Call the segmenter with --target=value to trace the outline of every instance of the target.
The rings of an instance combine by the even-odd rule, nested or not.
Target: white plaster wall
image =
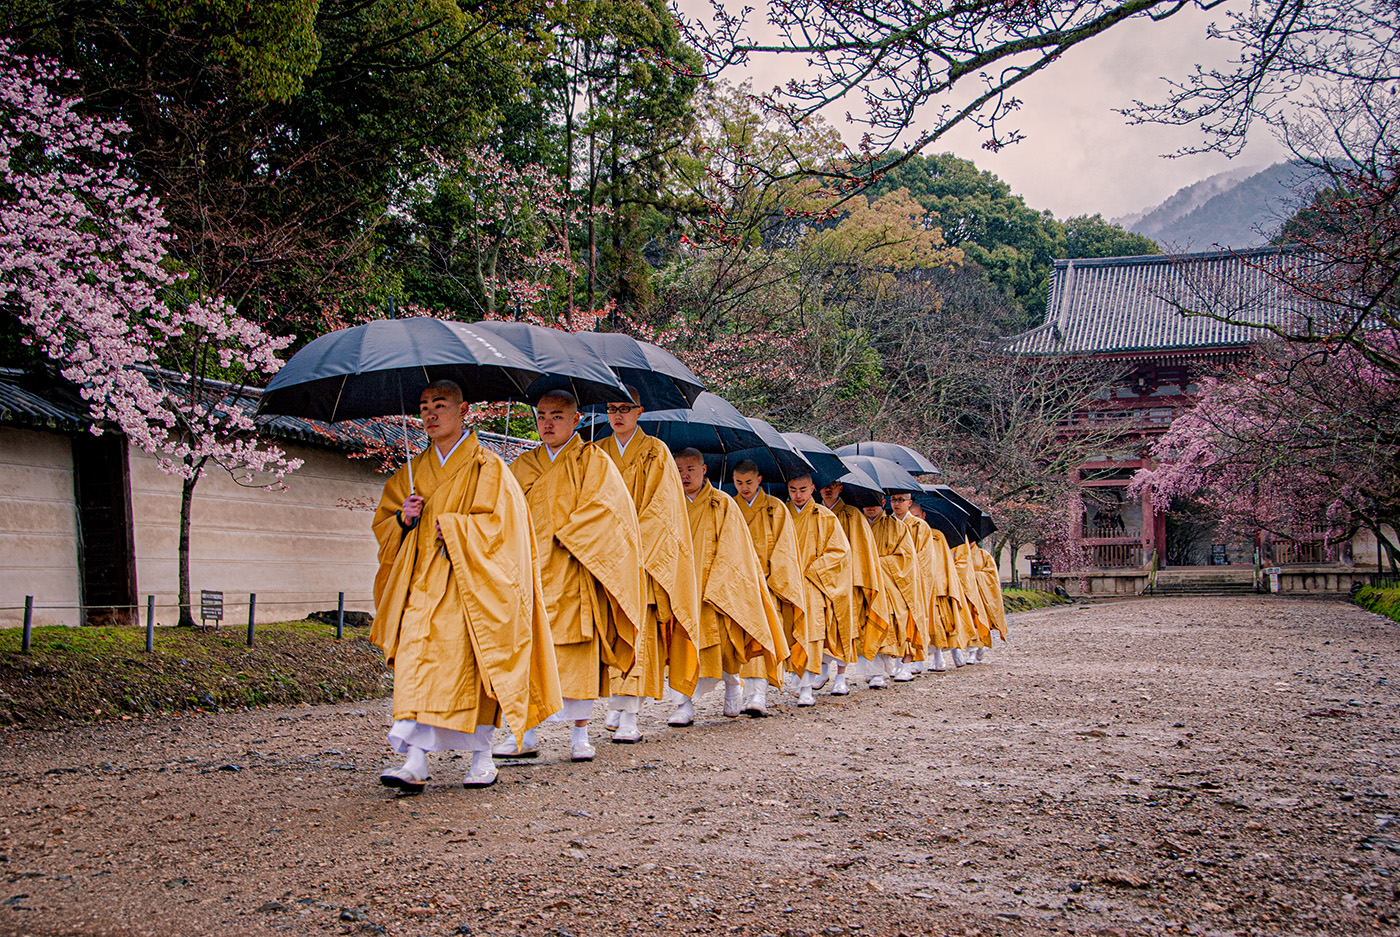
[[[312,611],[336,608],[337,592],[344,591],[348,610],[373,611],[372,588],[377,566],[377,547],[370,526],[373,512],[339,507],[341,499],[362,499],[376,505],[386,477],[374,471],[377,460],[351,459],[342,454],[288,445],[288,455],[305,460],[302,467],[286,479],[287,491],[274,491],[238,486],[224,469],[211,468],[195,487],[192,509],[191,550],[191,588],[196,614],[200,589],[225,592],[225,626],[246,626],[248,593],[257,593],[257,621],[297,619]],[[155,594],[157,624],[176,624],[178,530],[181,480],[161,472],[154,458],[132,447],[130,463],[139,601],[144,605],[147,594]]]
[[[76,543],[76,514],[71,446],[68,436],[0,426],[0,530],[0,608],[0,626],[22,625],[22,606],[26,595],[34,595],[35,606],[34,625],[77,625],[80,584]],[[43,606],[68,606],[62,609],[48,609]]]

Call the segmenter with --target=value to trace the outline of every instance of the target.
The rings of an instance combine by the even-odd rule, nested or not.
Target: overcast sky
[[[1129,126],[1114,109],[1129,105],[1134,99],[1161,100],[1165,90],[1161,76],[1185,76],[1196,62],[1224,62],[1231,49],[1224,42],[1204,39],[1210,21],[1223,18],[1223,7],[1206,14],[1190,7],[1167,21],[1131,20],[1083,44],[1017,88],[1024,107],[1012,122],[1027,138],[995,155],[981,148],[982,136],[969,125],[932,144],[924,153],[950,151],[999,176],[1034,209],[1049,209],[1059,218],[1098,213],[1109,219],[1156,205],[1182,187],[1221,171],[1247,167],[1262,168],[1286,157],[1268,134],[1260,134],[1235,161],[1209,154],[1168,160],[1161,156],[1197,139],[1188,128]],[[725,74],[734,83],[750,78],[758,91],[788,79],[797,58],[757,60],[746,73]],[[861,129],[844,121],[844,111],[859,104],[853,101],[828,117],[853,143]],[[700,11],[688,1],[682,9]]]

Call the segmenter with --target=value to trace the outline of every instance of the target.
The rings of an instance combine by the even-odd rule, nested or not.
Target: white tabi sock
[[[526,750],[532,749],[537,747],[536,729],[532,729],[525,732],[524,737],[521,741],[522,743],[520,747]]]
[[[492,754],[490,749],[473,751],[470,772],[473,775],[479,775],[489,772],[493,766]]]
[[[428,777],[428,763],[426,750],[409,745],[406,760],[403,767],[417,777],[424,780]]]
[[[577,748],[588,746],[588,726],[573,726],[571,736],[571,747]]]

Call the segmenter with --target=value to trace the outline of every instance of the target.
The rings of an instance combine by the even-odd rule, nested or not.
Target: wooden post
[[[338,604],[336,628],[336,636],[337,640],[343,639],[344,615],[344,591],[338,594]]]
[[[145,649],[147,653],[153,653],[154,621],[154,595],[148,595],[146,622],[146,634]]]
[[[255,620],[256,593],[250,593],[246,643],[248,647],[254,646]]]
[[[26,595],[24,604],[23,625],[21,645],[21,652],[28,654],[31,650],[32,619],[33,605],[33,595]]]

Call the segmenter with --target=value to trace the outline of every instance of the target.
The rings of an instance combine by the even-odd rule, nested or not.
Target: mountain
[[[1304,202],[1299,193],[1307,181],[1307,168],[1294,163],[1279,163],[1264,169],[1244,168],[1220,173],[1183,188],[1160,204],[1143,212],[1113,220],[1129,230],[1153,238],[1167,250],[1208,250],[1215,246],[1242,248],[1264,245],[1278,228]]]

